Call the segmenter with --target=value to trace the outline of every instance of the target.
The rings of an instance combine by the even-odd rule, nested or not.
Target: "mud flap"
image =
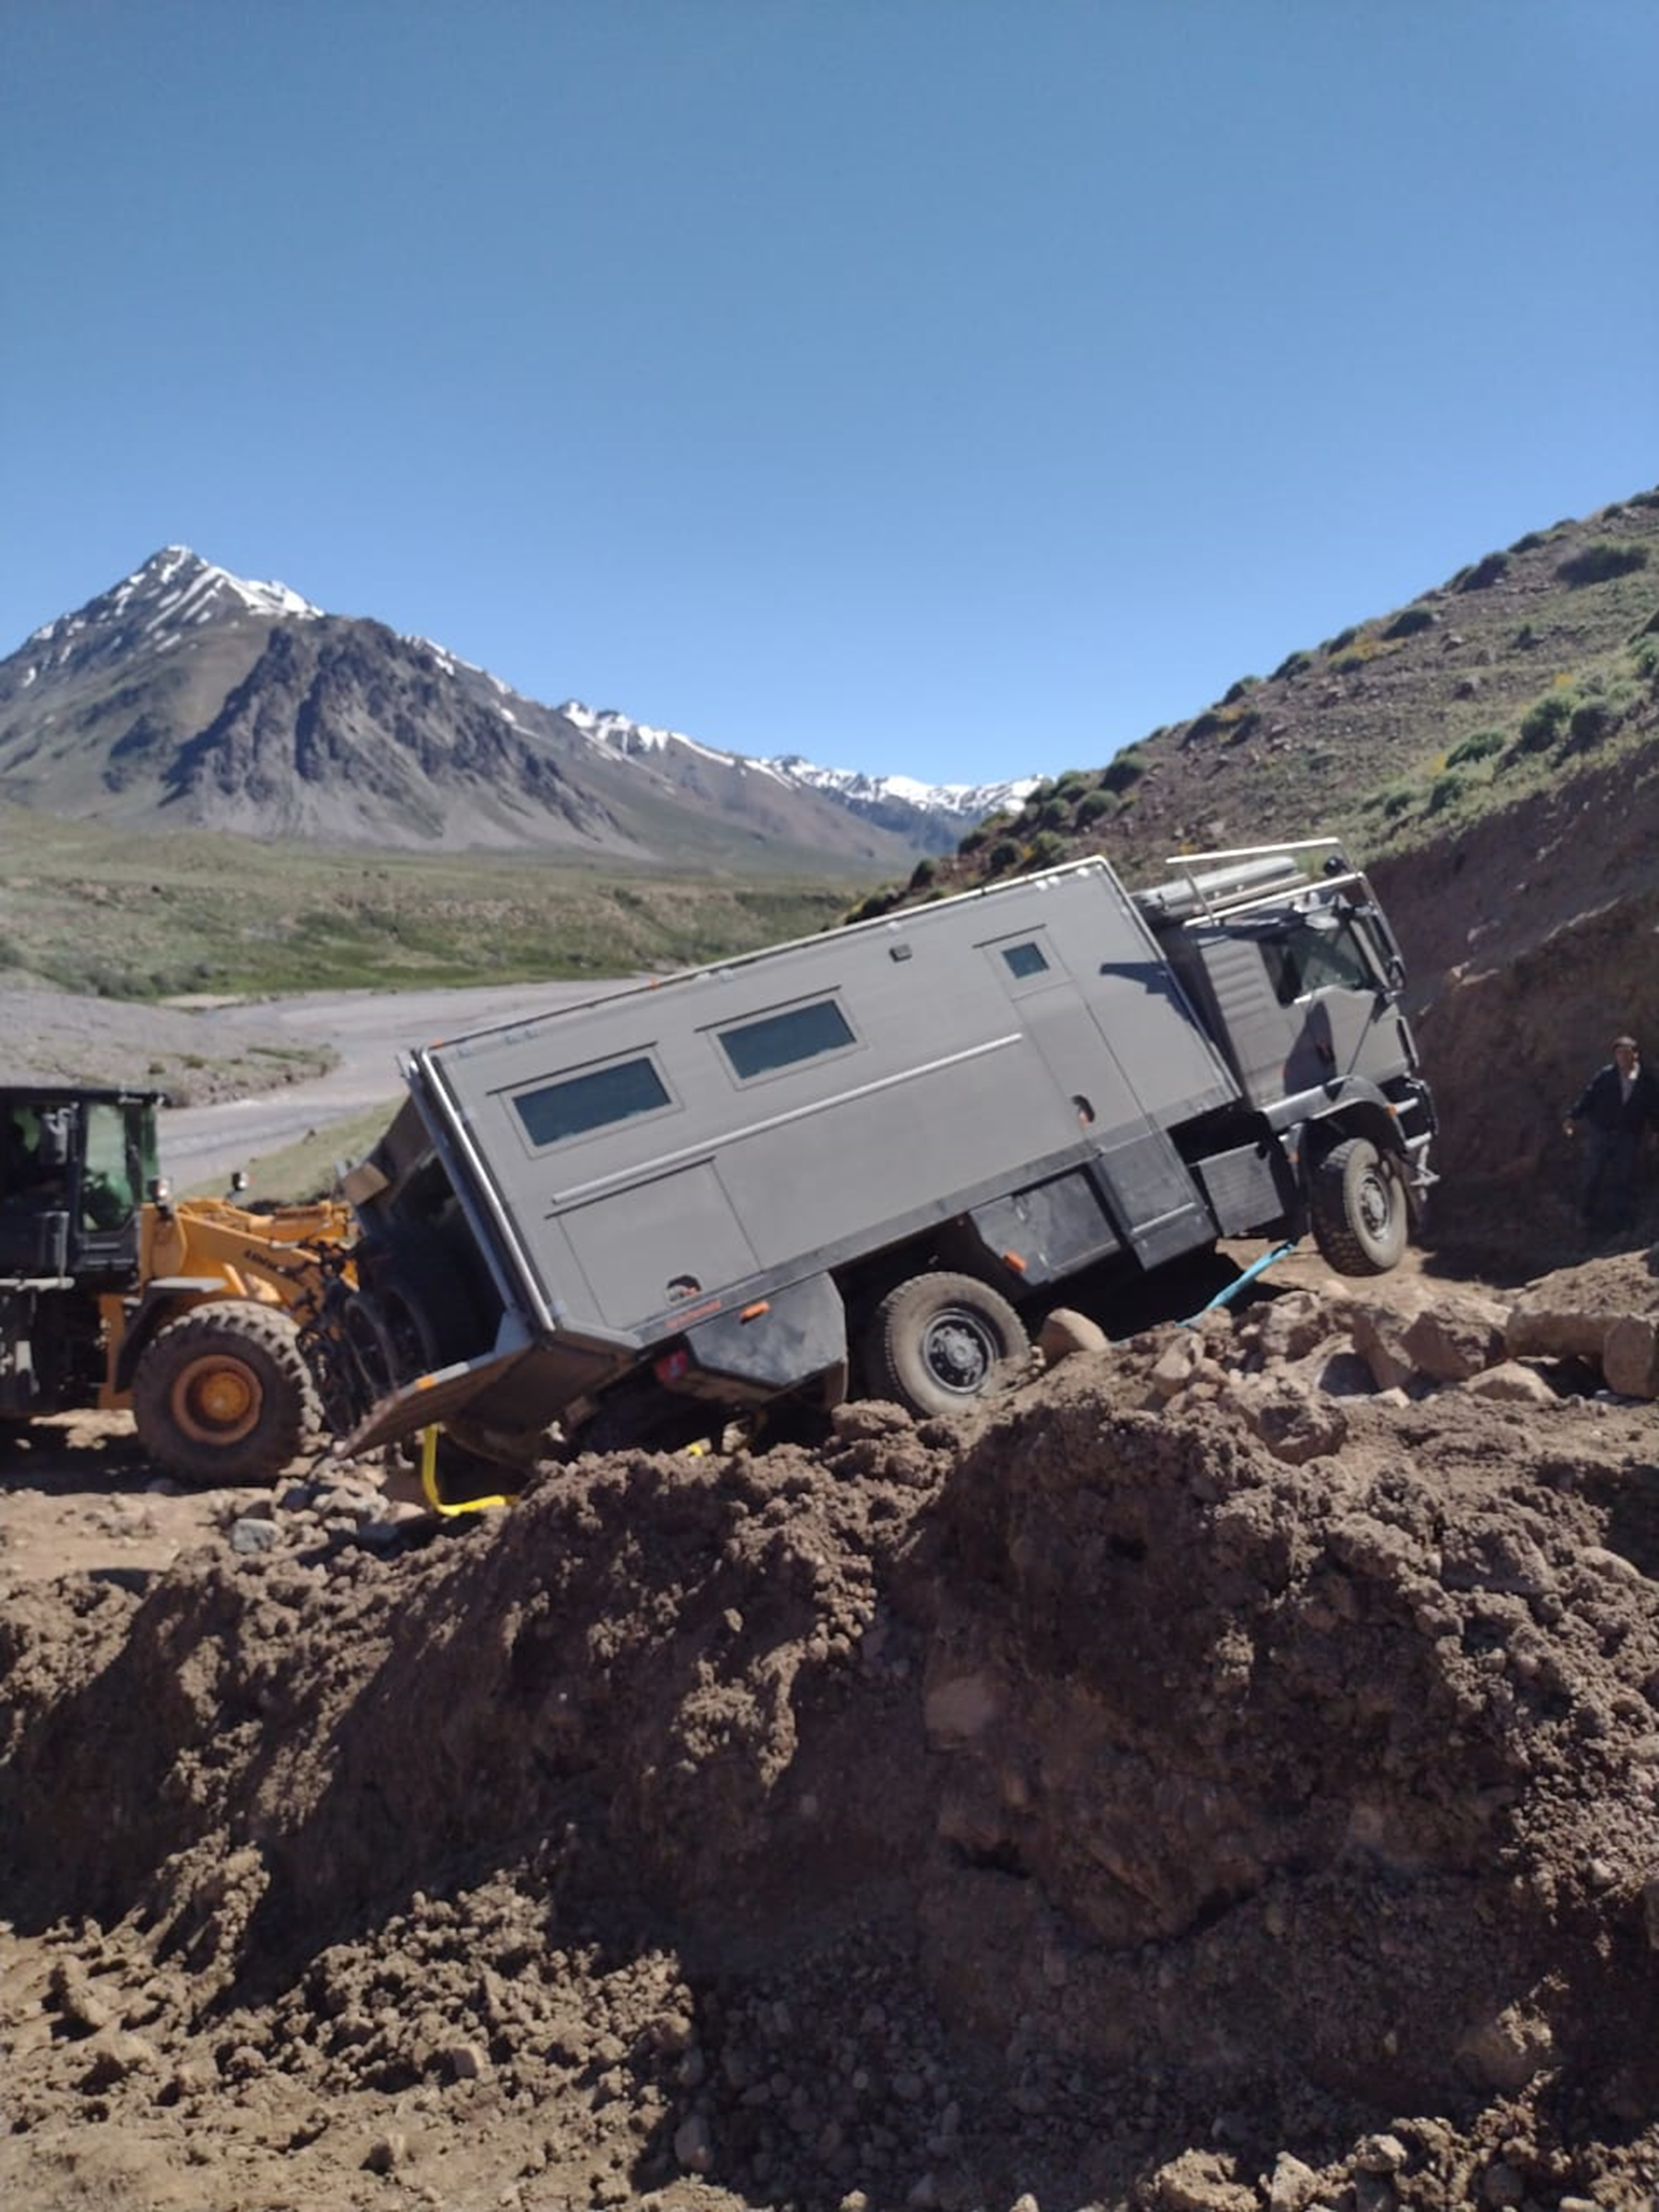
[[[361,1422],[332,1444],[335,1458],[352,1458],[448,1420],[502,1379],[524,1359],[530,1347],[522,1345],[504,1354],[492,1353],[480,1359],[429,1372],[377,1402]]]
[[[847,1361],[846,1312],[838,1288],[830,1275],[819,1274],[687,1330],[684,1339],[690,1364],[674,1386],[686,1393],[735,1403],[759,1402],[796,1389]]]

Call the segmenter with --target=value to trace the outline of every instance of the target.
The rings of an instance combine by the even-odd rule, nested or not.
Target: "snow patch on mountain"
[[[796,754],[760,759],[720,751],[677,731],[638,724],[615,710],[594,710],[571,699],[556,711],[594,743],[634,758],[676,747],[739,771],[765,774],[781,782],[827,794],[853,807],[870,808],[895,804],[924,813],[976,821],[1001,808],[1017,808],[1041,780],[1035,775],[992,783],[936,785],[901,775],[872,775],[865,771],[821,767]]]
[[[775,775],[774,764],[711,747],[678,732],[636,723],[613,710],[595,711],[572,699],[562,703],[556,711],[594,744],[634,759],[675,748],[742,774],[753,771]]]
[[[247,581],[204,560],[185,547],[169,546],[117,586],[112,596],[115,613],[124,612],[128,600],[147,591],[155,595],[159,613],[171,613],[176,621],[188,613],[194,620],[207,619],[229,602],[258,616],[321,618],[324,611],[278,581]]]
[[[882,803],[896,800],[929,812],[959,816],[977,821],[992,812],[1018,808],[1041,779],[1034,775],[980,784],[928,784],[902,775],[871,775],[865,771],[822,768],[798,756],[784,756],[771,765],[808,787],[830,793],[847,802]]]
[[[269,618],[321,618],[324,612],[281,582],[249,582],[204,560],[187,547],[171,545],[150,558],[110,591],[72,615],[57,618],[31,633],[28,644],[59,648],[47,661],[62,662],[76,638],[90,628],[109,624],[124,626],[146,638],[159,650],[175,643],[185,628],[243,613]]]

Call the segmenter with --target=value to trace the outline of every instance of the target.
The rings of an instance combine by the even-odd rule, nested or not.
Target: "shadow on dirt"
[[[28,1427],[0,1427],[0,1490],[20,1487],[54,1498],[81,1494],[110,1498],[127,1496],[154,1477],[154,1471],[131,1431],[91,1437],[49,1421]]]
[[[1648,1272],[1659,1277],[1659,1194],[1649,1195],[1630,1228],[1610,1233],[1586,1231],[1567,1193],[1547,1187],[1520,1194],[1508,1190],[1466,1188],[1453,1198],[1436,1196],[1415,1241],[1422,1253],[1422,1273],[1434,1277],[1483,1283],[1495,1288],[1515,1288],[1560,1269],[1628,1253],[1647,1254]]]

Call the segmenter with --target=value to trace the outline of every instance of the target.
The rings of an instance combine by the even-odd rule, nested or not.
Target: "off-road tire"
[[[888,1292],[877,1308],[864,1346],[864,1378],[866,1395],[889,1398],[921,1416],[958,1414],[1008,1386],[1030,1368],[1030,1348],[1027,1331],[1012,1305],[993,1288],[971,1276],[940,1272],[915,1277]]]
[[[268,1483],[298,1456],[307,1432],[321,1425],[318,1394],[299,1346],[296,1323],[286,1313],[251,1300],[216,1300],[193,1309],[160,1330],[140,1357],[133,1385],[133,1411],[139,1440],[155,1458],[183,1481],[202,1487]]]
[[[1324,1258],[1335,1271],[1354,1277],[1390,1272],[1405,1254],[1409,1229],[1407,1199],[1395,1160],[1367,1139],[1354,1136],[1336,1145],[1315,1167],[1310,1192],[1310,1215],[1314,1240]]]

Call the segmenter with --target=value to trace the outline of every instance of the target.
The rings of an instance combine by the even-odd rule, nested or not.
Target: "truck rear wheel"
[[[951,1273],[934,1273],[914,1277],[890,1291],[878,1307],[865,1346],[865,1384],[870,1394],[888,1397],[921,1415],[954,1414],[1007,1386],[1024,1371],[1030,1360],[1030,1340],[1017,1312],[999,1293],[973,1277]]]
[[[1408,1231],[1407,1205],[1402,1180],[1394,1160],[1369,1140],[1355,1136],[1336,1145],[1315,1168],[1309,1197],[1314,1242],[1328,1264],[1340,1273],[1357,1277],[1385,1273],[1396,1265],[1406,1251]]]
[[[296,1324],[288,1315],[250,1300],[216,1300],[192,1309],[162,1329],[141,1356],[133,1384],[133,1409],[139,1440],[157,1460],[186,1482],[206,1486],[252,1484],[274,1480],[298,1455],[306,1433],[321,1421],[317,1392],[300,1349]]]

